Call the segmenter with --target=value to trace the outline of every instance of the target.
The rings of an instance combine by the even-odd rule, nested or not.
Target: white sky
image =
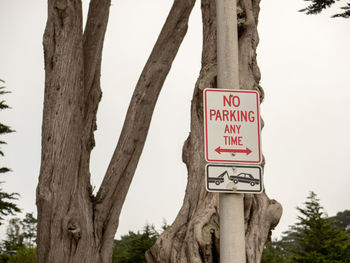
[[[349,209],[350,194],[348,190],[350,182],[348,169],[350,142],[350,109],[348,101],[350,93],[349,81],[350,71],[350,20],[329,18],[335,11],[316,16],[307,16],[297,11],[306,5],[301,1],[262,0],[259,24],[260,43],[258,49],[258,62],[262,75],[261,83],[267,97],[261,107],[265,125],[262,135],[263,151],[266,158],[265,185],[268,195],[282,203],[285,212],[274,233],[276,237],[295,221],[297,214],[296,207],[301,205],[311,189],[316,192],[329,215],[333,215],[339,211]],[[144,150],[121,215],[118,236],[132,230],[140,230],[146,222],[153,223],[159,228],[164,218],[170,225],[181,207],[186,185],[187,172],[181,160],[182,145],[189,133],[190,103],[194,86],[200,67],[201,39],[201,17],[198,2],[191,17],[189,30],[160,95]],[[0,0],[0,78],[6,81],[6,87],[13,93],[4,97],[12,109],[0,114],[1,121],[12,126],[18,132],[3,137],[9,144],[3,148],[7,157],[1,159],[0,165],[10,167],[14,172],[2,175],[0,181],[7,181],[2,187],[9,192],[21,193],[19,204],[24,213],[35,211],[35,192],[40,164],[40,140],[44,82],[42,38],[46,20],[46,1]],[[173,1],[167,0],[113,0],[104,50],[102,77],[103,96],[98,113],[97,145],[92,156],[92,183],[98,188],[117,141],[133,89],[165,19]],[[0,230],[0,239],[3,239],[4,226]]]

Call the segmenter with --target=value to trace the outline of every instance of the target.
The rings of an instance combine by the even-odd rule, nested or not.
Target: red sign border
[[[224,163],[238,163],[257,164],[261,164],[262,160],[261,147],[261,137],[260,116],[260,110],[259,106],[260,106],[259,94],[257,91],[249,90],[240,90],[218,89],[206,89],[205,88],[203,97],[204,103],[204,126],[205,148],[205,158],[207,162]],[[208,117],[207,110],[207,92],[218,92],[239,93],[252,93],[256,94],[257,110],[257,111],[259,118],[257,118],[258,126],[258,142],[259,156],[259,160],[257,161],[231,160],[221,160],[209,159],[208,154],[208,138],[207,115]]]

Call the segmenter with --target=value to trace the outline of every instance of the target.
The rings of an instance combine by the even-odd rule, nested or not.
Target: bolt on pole
[[[217,42],[217,57],[218,79],[217,81],[219,89],[239,89],[239,68],[238,43],[236,0],[216,0]],[[244,215],[243,194],[231,194],[219,193],[219,200],[220,222],[220,263],[246,263],[245,246]]]

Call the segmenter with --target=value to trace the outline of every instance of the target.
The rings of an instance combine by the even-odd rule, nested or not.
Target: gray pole
[[[218,88],[223,89],[239,89],[239,73],[238,44],[237,21],[236,0],[216,0],[217,16],[217,56],[218,78]],[[220,225],[220,263],[246,263],[245,248],[244,213],[243,198],[243,194],[231,194],[219,193]]]

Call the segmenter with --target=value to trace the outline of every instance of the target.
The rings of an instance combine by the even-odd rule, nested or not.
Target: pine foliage
[[[14,200],[18,200],[19,194],[15,193],[10,193],[4,192],[1,186],[4,182],[0,181],[0,226],[2,221],[3,221],[5,216],[10,215],[14,215],[14,213],[19,212],[20,212],[20,210],[15,203],[13,203]],[[0,123],[0,135],[2,135],[10,133],[15,131],[10,128],[10,127],[2,123]],[[5,102],[4,100],[0,100],[0,110],[8,109],[9,107]],[[2,174],[10,171],[10,169],[6,167],[0,167],[0,175]],[[0,96],[4,95],[5,94],[10,92],[6,91],[4,86],[0,86]],[[1,138],[0,143],[0,145],[6,144],[6,142],[4,142]],[[4,154],[1,148],[0,149],[0,155],[4,157]],[[4,83],[4,81],[0,79],[0,82]]]
[[[300,10],[300,12],[304,12],[309,15],[312,14],[317,14],[324,10],[324,9],[328,8],[333,5],[336,1],[334,0],[306,0],[304,1],[311,2],[311,4],[305,8]]]
[[[344,11],[342,13],[336,14],[332,17],[338,17],[349,18],[350,16],[350,3],[348,3],[344,6],[340,8]]]
[[[3,221],[5,216],[12,215],[17,212],[20,212],[20,210],[16,204],[11,201],[18,200],[19,194],[17,193],[8,193],[4,192],[2,188],[0,186],[0,225],[2,224],[1,222]]]
[[[338,1],[340,0],[304,0],[304,1],[308,2],[312,2],[307,7],[300,10],[298,11],[303,12],[304,12],[309,15],[312,14],[318,14],[324,10],[330,7]],[[340,8],[342,11],[343,12],[334,15],[331,17],[338,17],[349,18],[350,16],[350,3],[346,3],[346,5]]]
[[[0,135],[2,135],[13,132],[13,130],[8,126],[0,122]],[[8,109],[9,107],[4,100],[0,100],[0,110]],[[6,91],[4,86],[0,86],[0,96],[2,96],[10,92]],[[4,156],[4,154],[1,148],[0,149],[0,155],[3,156]],[[0,144],[5,144],[7,143],[1,140],[0,139]],[[0,83],[4,83],[4,81],[0,79]],[[0,171],[1,174],[1,169]],[[4,168],[0,168],[2,169]]]

